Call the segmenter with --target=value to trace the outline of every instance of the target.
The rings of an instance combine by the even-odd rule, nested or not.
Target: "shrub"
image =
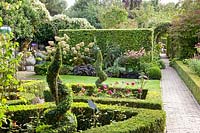
[[[159,59],[158,64],[161,69],[165,69],[166,67],[165,63],[163,62],[165,61],[160,60]]]
[[[155,79],[160,80],[161,78],[161,71],[159,67],[155,66],[148,68],[147,73],[148,77],[151,79]]]
[[[86,65],[83,65],[74,67],[73,72],[74,75],[89,76],[95,76],[96,75],[95,68],[90,64]]]
[[[50,62],[46,62],[42,64],[38,64],[34,66],[34,72],[38,75],[46,75],[47,73],[47,69],[50,64]]]
[[[45,44],[47,45],[49,40],[53,40],[55,35],[58,33],[58,30],[63,29],[94,29],[94,27],[90,25],[90,24],[86,19],[82,18],[70,18],[64,15],[54,15],[56,16],[52,17],[51,21],[48,21],[42,22],[38,25],[37,30],[35,33],[35,36],[34,41],[35,41],[40,44]]]
[[[189,61],[188,64],[188,65],[192,70],[194,72],[200,77],[200,60],[196,59],[193,59]]]
[[[41,80],[25,80],[27,81],[22,81],[22,84],[21,84],[23,88],[25,91],[25,92],[35,94],[36,96],[43,97],[43,92],[45,88],[45,82]]]
[[[38,64],[36,66],[35,64],[34,71],[37,75],[46,75],[47,73],[47,69],[50,64],[50,62],[46,62],[42,64]],[[71,73],[71,72],[73,68],[70,66],[66,65],[62,65],[60,72],[61,75],[65,75]]]

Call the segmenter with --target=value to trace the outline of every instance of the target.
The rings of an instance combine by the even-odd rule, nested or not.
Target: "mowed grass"
[[[66,83],[80,83],[91,84],[95,84],[95,82],[98,78],[99,77],[83,76],[67,75],[62,75],[60,76],[63,82]],[[109,85],[110,84],[114,84],[116,82],[122,83],[123,81],[124,85],[127,83],[132,84],[130,83],[135,82],[135,84],[134,88],[136,88],[140,87],[140,80],[136,79],[119,78],[108,78],[104,83]],[[160,88],[160,81],[158,80],[147,80],[146,84],[144,88],[153,90],[156,89],[154,90],[159,90]],[[46,76],[35,75],[28,78],[32,78],[40,80],[44,80],[44,81],[46,80]]]

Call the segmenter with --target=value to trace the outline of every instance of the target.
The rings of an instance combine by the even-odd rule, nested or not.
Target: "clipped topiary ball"
[[[160,80],[161,78],[161,71],[159,67],[155,66],[151,67],[150,67],[147,72],[148,77],[151,79],[155,79]]]

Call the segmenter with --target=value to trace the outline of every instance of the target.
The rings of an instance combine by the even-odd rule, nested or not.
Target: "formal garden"
[[[170,66],[174,67],[183,80],[191,91],[198,103],[200,103],[200,63],[199,22],[199,10],[200,4],[196,1],[184,0],[184,2],[163,4],[156,0],[144,1],[124,0],[126,1],[117,0],[113,1],[79,0],[75,2],[73,6],[67,8],[67,1],[61,0],[56,1],[40,0],[5,0],[0,3],[0,98],[0,132],[5,133],[17,133],[22,132],[35,133],[71,133],[75,132],[92,133],[99,133],[101,132],[110,133],[114,132],[119,133],[134,132],[143,133],[156,133],[165,132],[166,128],[166,113],[163,109],[162,92],[161,82],[162,76],[162,70],[166,69],[165,62],[161,59],[160,54],[166,54],[170,60]],[[16,73],[22,71],[34,71],[34,75],[21,80]]]

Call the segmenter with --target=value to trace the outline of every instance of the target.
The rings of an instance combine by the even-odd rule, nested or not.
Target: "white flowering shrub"
[[[67,43],[69,39],[69,37],[65,34],[64,33],[64,37],[61,37],[55,36],[55,40],[62,46],[63,62],[63,64],[72,66],[76,66],[89,64],[93,62],[94,62],[94,58],[93,51],[94,43],[92,42],[88,44],[86,44],[83,42],[81,42],[75,45],[76,46],[71,46]],[[50,61],[56,50],[54,41],[49,41],[49,46],[46,47],[47,53],[47,59]]]

